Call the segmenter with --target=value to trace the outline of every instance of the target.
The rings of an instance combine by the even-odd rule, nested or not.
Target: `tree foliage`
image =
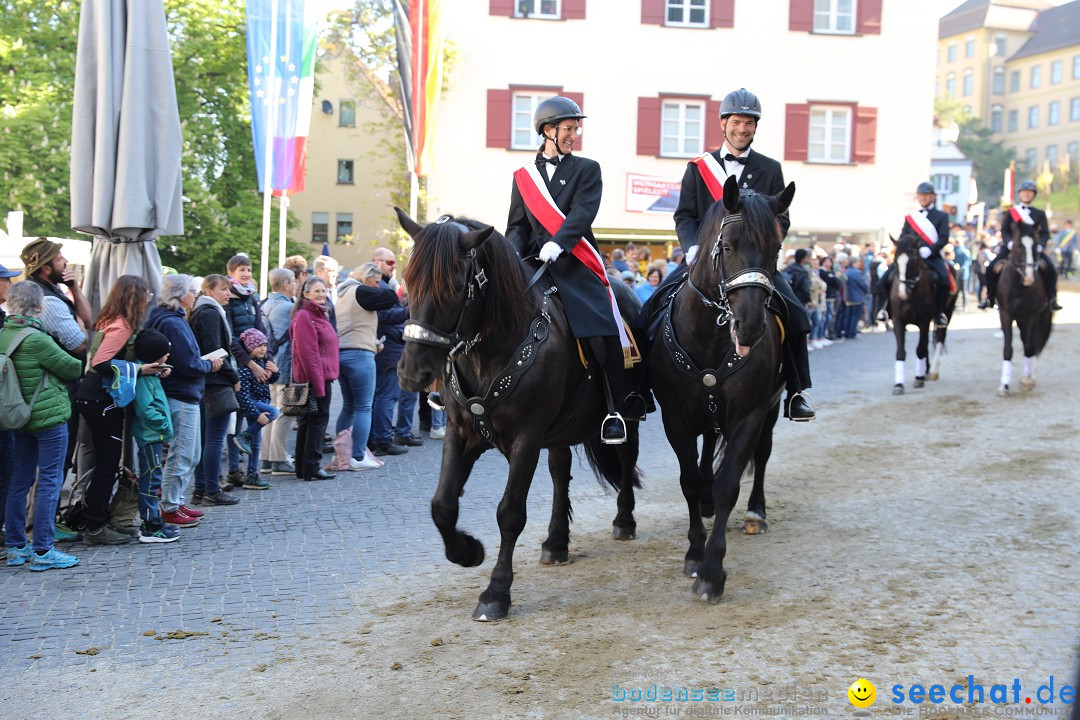
[[[1015,150],[1005,146],[1003,142],[993,140],[992,130],[983,126],[982,121],[972,116],[964,110],[959,100],[953,99],[936,98],[935,103],[935,116],[940,126],[954,121],[960,130],[956,145],[967,157],[973,161],[980,200],[986,202],[988,206],[995,206],[999,203],[1004,187],[1004,172],[1015,158]]]
[[[257,188],[247,85],[244,0],[164,0],[172,49],[176,88],[184,141],[182,154],[185,236],[158,239],[163,262],[195,275],[221,271],[231,255],[244,250],[259,264],[262,200]],[[0,156],[0,197],[8,198],[8,208],[24,210],[26,233],[71,237],[69,184],[71,121],[80,4],[63,0],[0,0],[4,21],[0,30],[0,123],[4,149]],[[311,254],[307,244],[289,243],[288,254]]]

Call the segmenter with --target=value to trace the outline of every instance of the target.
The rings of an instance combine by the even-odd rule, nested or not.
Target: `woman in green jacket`
[[[80,561],[77,557],[61,552],[53,547],[55,511],[63,479],[63,466],[68,437],[67,422],[71,414],[71,406],[65,383],[77,380],[81,373],[81,363],[65,351],[46,333],[39,319],[43,309],[43,294],[39,285],[22,281],[8,291],[8,315],[0,334],[0,351],[7,352],[19,333],[25,333],[20,343],[10,355],[16,371],[24,400],[32,405],[30,421],[23,427],[14,431],[15,444],[19,451],[14,459],[5,516],[5,543],[8,549],[7,566],[17,566],[29,563],[33,571],[72,567]],[[37,475],[32,547],[26,543],[26,499]]]

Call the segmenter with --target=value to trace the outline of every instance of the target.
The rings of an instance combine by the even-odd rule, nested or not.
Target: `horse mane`
[[[739,213],[743,215],[744,237],[748,239],[756,246],[762,249],[767,249],[769,244],[777,242],[776,225],[777,221],[773,196],[747,189],[740,191],[741,207]],[[711,253],[716,242],[723,218],[728,214],[722,200],[718,200],[709,207],[699,228],[698,242],[700,247],[699,259]],[[709,263],[696,262],[695,266],[708,266]]]
[[[486,229],[487,224],[465,217],[450,217],[445,223],[428,223],[414,238],[414,246],[404,277],[410,295],[415,298],[430,298],[437,307],[457,302],[455,280],[462,255],[460,240],[464,233]],[[532,303],[526,302],[526,287],[522,263],[505,238],[496,230],[492,230],[491,236],[477,248],[477,257],[487,279],[486,295],[488,299],[480,332],[486,337],[529,323]]]

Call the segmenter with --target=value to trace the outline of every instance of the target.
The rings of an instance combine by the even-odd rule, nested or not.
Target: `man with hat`
[[[924,181],[917,186],[916,195],[920,208],[906,217],[900,236],[911,236],[915,238],[920,256],[930,271],[936,288],[935,323],[943,328],[948,322],[945,310],[950,292],[949,271],[941,252],[949,240],[949,216],[935,207],[936,191],[932,183]],[[888,269],[877,286],[878,300],[884,314],[887,307],[895,270],[895,261]]]
[[[762,113],[759,99],[751,91],[741,88],[726,94],[719,112],[724,141],[721,147],[688,163],[682,179],[679,202],[674,214],[677,235],[687,262],[668,275],[662,287],[680,281],[696,258],[700,225],[710,207],[722,197],[722,190],[715,196],[709,187],[722,188],[729,175],[735,177],[741,190],[753,190],[761,194],[775,195],[786,189],[780,163],[751,148]],[[794,421],[809,421],[815,417],[815,410],[804,394],[811,386],[807,339],[811,326],[804,302],[797,298],[782,272],[773,272],[775,291],[784,298],[788,307],[787,325],[783,347],[783,369],[787,390],[783,415]],[[642,320],[655,318],[665,301],[665,293],[658,289],[642,309]],[[789,214],[785,212],[778,216],[783,237],[791,225]],[[705,173],[712,175],[707,183]]]
[[[1037,266],[1042,276],[1052,311],[1062,310],[1057,301],[1057,272],[1053,262],[1045,255],[1044,250],[1050,238],[1048,222],[1045,212],[1031,205],[1037,193],[1036,183],[1028,178],[1020,183],[1018,194],[1020,201],[1003,214],[1000,233],[1002,244],[998,249],[998,253],[986,270],[987,297],[978,307],[985,310],[994,306],[996,299],[996,288],[999,275],[998,265],[1007,259],[1012,242],[1014,226],[1018,224],[1028,225],[1037,244],[1036,251],[1040,261]]]
[[[598,212],[602,191],[601,169],[596,161],[571,154],[573,146],[582,132],[581,121],[585,117],[575,100],[556,95],[539,103],[533,115],[533,128],[543,141],[534,159],[515,173],[505,237],[523,258],[534,254],[548,265],[566,312],[572,334],[588,348],[600,372],[608,411],[601,427],[601,443],[620,444],[626,442],[626,426],[621,414],[623,403],[624,348],[622,321],[616,319],[609,283],[591,226]]]

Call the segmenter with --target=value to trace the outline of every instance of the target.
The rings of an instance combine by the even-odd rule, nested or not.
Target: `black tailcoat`
[[[1034,223],[1034,230],[1033,235],[1037,244],[1043,248],[1047,247],[1050,237],[1048,222],[1045,212],[1032,206],[1028,206],[1029,213]],[[1006,211],[1003,215],[1001,222],[1001,235],[1002,239],[1005,244],[1012,240],[1012,230],[1015,223],[1010,212]]]
[[[570,253],[581,237],[598,249],[591,227],[599,208],[602,191],[601,171],[598,162],[574,155],[565,155],[549,181],[542,156],[538,155],[540,172],[555,203],[566,217],[557,233],[553,237],[528,209],[514,181],[505,237],[522,257],[536,255],[544,244],[551,239],[565,250],[551,266],[550,270],[567,314],[572,333],[579,338],[606,336],[617,336],[619,332],[612,312],[607,289],[596,275]]]

